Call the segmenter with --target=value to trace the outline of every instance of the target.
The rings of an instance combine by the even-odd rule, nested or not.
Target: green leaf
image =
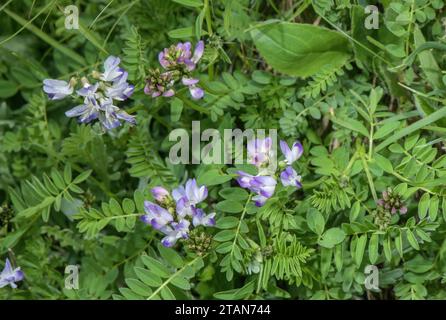
[[[17,92],[18,88],[17,84],[11,81],[1,80],[0,81],[0,98],[8,98],[15,95]]]
[[[367,242],[367,234],[362,234],[358,239],[355,249],[355,262],[357,266],[360,266],[363,259],[363,257],[365,250]]]
[[[344,64],[350,56],[350,46],[348,40],[339,33],[322,27],[306,24],[302,24],[283,22],[272,23],[259,25],[251,30],[251,36],[255,45],[262,56],[270,66],[278,71],[289,75],[296,76],[306,77],[314,75],[327,65],[337,68]]]
[[[372,234],[371,238],[370,236],[369,247],[369,255],[370,263],[374,265],[378,258],[379,240],[379,235],[377,234]]]
[[[412,233],[410,229],[407,229],[406,232],[406,234],[408,241],[413,248],[417,250],[421,249],[420,248],[417,240],[413,233]]]
[[[434,195],[431,199],[430,201],[429,208],[429,217],[431,221],[435,221],[437,217],[438,213],[439,204],[439,200],[438,196]]]
[[[249,196],[248,192],[244,189],[236,187],[229,187],[231,188],[226,188],[219,191],[219,195],[226,199],[240,201],[246,200]]]
[[[234,213],[238,213],[244,210],[242,209],[244,208],[242,204],[236,201],[230,200],[224,200],[218,203],[217,202],[216,208],[219,210],[223,212]]]
[[[429,125],[434,122],[446,117],[446,106],[432,113],[426,117],[422,119],[417,121],[393,134],[388,138],[378,145],[375,149],[377,152],[398,140],[399,139],[408,135],[420,129]]]
[[[317,234],[320,235],[323,233],[325,225],[325,221],[323,216],[319,211],[314,209],[310,209],[307,213],[307,223],[310,229]]]
[[[318,244],[326,248],[331,248],[340,243],[344,240],[345,236],[345,232],[341,229],[336,227],[334,228],[328,229],[322,236],[321,240],[318,241]]]
[[[375,153],[374,156],[374,158],[378,166],[386,172],[389,173],[393,173],[393,167],[391,161],[387,158],[377,153]]]
[[[368,131],[366,128],[360,121],[352,119],[344,120],[339,118],[331,117],[331,121],[338,125],[339,125],[348,129],[362,134],[363,136],[368,137],[369,135]]]
[[[418,204],[418,215],[420,219],[424,219],[426,217],[429,207],[430,200],[430,196],[428,192],[424,193],[420,200]]]

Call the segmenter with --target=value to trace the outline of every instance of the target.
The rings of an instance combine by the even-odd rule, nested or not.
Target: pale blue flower
[[[49,99],[52,100],[59,100],[64,98],[68,95],[72,94],[74,89],[70,83],[66,81],[53,79],[47,79],[43,80],[43,91],[47,94]]]
[[[85,97],[84,102],[84,104],[80,105],[77,106],[65,112],[66,117],[79,117],[79,122],[84,123],[88,123],[95,119],[99,118],[100,107],[98,103],[94,97]]]
[[[110,130],[117,127],[121,125],[120,120],[123,120],[135,126],[136,122],[135,117],[130,115],[113,104],[113,100],[109,98],[101,100],[100,109],[102,111],[99,116],[101,123],[106,129]]]
[[[285,158],[285,162],[289,165],[296,161],[302,156],[303,152],[303,148],[302,144],[298,141],[294,142],[291,148],[291,150],[288,145],[284,140],[280,141],[280,147]]]
[[[110,56],[105,60],[104,65],[104,72],[101,74],[100,79],[104,81],[114,81],[121,77],[124,72],[124,70],[119,67],[120,60],[118,57]]]
[[[127,81],[128,75],[128,73],[124,71],[122,75],[115,81],[114,81],[112,86],[106,89],[106,93],[107,97],[114,99],[114,100],[123,101],[127,99],[132,95],[134,90],[134,86],[129,84]]]
[[[264,139],[254,139],[250,140],[247,144],[247,150],[248,158],[249,162],[257,167],[260,167],[265,164],[268,163],[273,156],[272,147],[272,137],[268,137]]]
[[[24,278],[24,274],[21,270],[20,267],[13,269],[9,260],[10,259],[6,259],[5,265],[3,270],[0,275],[0,288],[2,288],[8,285],[9,285],[13,288],[17,288],[16,282],[22,281]]]

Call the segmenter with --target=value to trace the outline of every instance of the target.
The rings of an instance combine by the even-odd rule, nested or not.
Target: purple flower
[[[20,267],[13,269],[10,263],[9,259],[6,259],[5,266],[3,270],[0,275],[0,288],[2,288],[8,285],[9,285],[13,288],[17,288],[17,285],[14,283],[20,281],[24,279],[24,274],[20,269]]]
[[[258,207],[263,206],[266,200],[271,197],[274,193],[277,182],[273,177],[269,176],[253,176],[246,173],[242,171],[238,171],[239,178],[238,176],[237,180],[241,187],[246,188],[253,192],[257,194],[253,199]]]
[[[101,74],[100,79],[104,81],[116,81],[124,73],[123,69],[119,68],[120,59],[118,57],[110,56],[105,60],[104,65],[104,72]]]
[[[280,147],[284,156],[286,160],[285,160],[288,165],[290,165],[294,162],[300,158],[303,153],[303,148],[302,144],[298,141],[297,141],[292,145],[291,150],[285,141],[281,140],[280,143]]]
[[[191,42],[181,43],[181,42],[176,45],[165,49],[159,53],[158,58],[159,62],[164,69],[170,70],[175,68],[178,66],[184,66],[188,71],[192,71],[196,68],[196,64],[201,58],[203,54],[204,50],[204,41],[199,41],[196,46],[194,52],[193,57],[191,51]]]
[[[250,188],[252,179],[255,177],[242,171],[237,171],[237,173],[239,176],[237,179],[237,181],[242,188]]]
[[[94,97],[87,97],[84,99],[84,103],[85,104],[79,105],[65,112],[66,117],[79,117],[79,122],[84,123],[88,123],[95,119],[99,116],[100,107],[98,103]]]
[[[199,80],[198,79],[182,77],[182,83],[187,86],[188,86],[190,93],[193,99],[197,100],[202,98],[204,95],[204,90],[196,86]]]
[[[101,101],[100,110],[103,112],[99,116],[101,123],[106,129],[110,130],[116,127],[121,125],[120,120],[123,120],[135,126],[136,122],[135,117],[130,115],[116,106],[113,105],[113,101],[110,97]]]
[[[267,198],[270,198],[274,193],[275,187],[277,183],[275,179],[273,177],[267,176],[255,176],[251,182],[251,186],[250,189],[254,192],[258,193],[258,194]]]
[[[201,225],[206,226],[215,226],[215,213],[211,213],[207,215],[206,215],[202,209],[197,208],[193,210],[193,219],[192,221],[194,226],[197,226]]]
[[[192,216],[193,210],[194,208],[190,203],[186,196],[179,198],[176,203],[176,212],[180,217],[191,216]]]
[[[172,222],[170,228],[170,226],[162,231],[167,235],[161,240],[161,242],[165,247],[171,247],[175,244],[177,240],[181,238],[186,239],[188,238],[189,228],[190,222],[187,220],[183,219],[179,222],[178,223]]]
[[[161,203],[170,195],[168,191],[164,188],[160,186],[157,186],[153,188],[152,187],[151,192],[156,201],[160,202]]]
[[[125,100],[131,96],[134,90],[134,86],[129,84],[127,81],[128,75],[128,73],[124,71],[122,75],[115,81],[114,81],[112,86],[107,88],[106,91],[106,95],[110,98],[121,101]]]
[[[175,82],[172,75],[172,72],[165,72],[160,74],[158,69],[151,73],[150,77],[146,81],[146,85],[144,89],[144,93],[153,97],[151,98],[155,98],[160,96],[169,97],[173,96],[176,92],[172,88]]]
[[[265,163],[267,163],[272,156],[272,138],[268,137],[264,139],[253,139],[248,142],[247,147],[248,158],[251,164],[253,164],[258,167]]]
[[[196,180],[194,179],[189,179],[186,183],[185,189],[185,193],[187,198],[192,205],[195,205],[203,201],[207,198],[208,192],[206,186],[198,186]]]
[[[99,87],[99,83],[91,84],[87,82],[85,82],[82,88],[76,91],[76,92],[78,95],[83,97],[98,98],[98,96],[96,93]]]
[[[254,201],[254,202],[257,207],[261,207],[265,204],[268,199],[268,198],[261,195],[257,195],[252,198]]]
[[[173,217],[170,212],[156,204],[149,201],[144,201],[144,207],[146,214],[141,217],[141,220],[147,224],[151,223],[152,227],[158,230],[164,230],[167,225],[173,221]]]
[[[294,186],[298,188],[302,188],[301,180],[301,176],[299,176],[295,170],[290,166],[288,166],[280,175],[281,181],[284,186]]]
[[[68,82],[62,80],[50,79],[45,79],[43,82],[43,91],[47,94],[49,99],[52,100],[60,100],[73,93],[73,89],[72,85]]]

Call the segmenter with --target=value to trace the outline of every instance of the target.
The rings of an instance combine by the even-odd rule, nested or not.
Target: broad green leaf
[[[336,227],[334,228],[328,229],[322,236],[321,240],[319,240],[318,244],[326,248],[331,248],[340,243],[344,240],[345,236],[345,232],[341,229]]]
[[[306,77],[311,76],[322,70],[324,66],[330,65],[334,68],[337,68],[344,64],[350,56],[350,48],[349,41],[339,33],[322,27],[306,24],[302,24],[283,22],[272,23],[259,25],[251,30],[251,36],[255,45],[262,56],[270,66],[280,72],[294,76]]]

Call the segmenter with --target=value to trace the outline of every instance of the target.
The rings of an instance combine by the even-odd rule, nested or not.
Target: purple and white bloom
[[[113,105],[113,101],[110,97],[101,101],[100,110],[103,112],[99,116],[101,122],[104,127],[109,130],[121,125],[120,120],[123,120],[135,126],[136,122],[135,117],[130,115],[116,106]]]
[[[177,240],[181,238],[186,239],[188,238],[189,228],[190,223],[188,220],[182,219],[181,221],[177,223],[173,222],[171,223],[172,227],[168,227],[163,230],[163,231],[166,235],[161,241],[162,244],[166,247],[172,247],[177,241]]]
[[[298,141],[294,142],[294,143],[290,149],[288,145],[285,141],[281,140],[280,143],[280,147],[285,158],[285,162],[289,165],[290,165],[301,157],[303,153],[303,148],[302,144]]]
[[[242,171],[237,171],[238,176],[237,181],[242,188],[250,188],[252,179],[254,178],[254,176],[249,174]]]
[[[274,193],[274,192],[277,182],[273,177],[269,176],[257,176],[252,179],[252,180],[250,184],[250,189],[254,192],[267,198],[271,198]]]
[[[13,288],[17,288],[16,282],[22,281],[24,278],[24,274],[21,270],[20,267],[13,269],[9,259],[6,259],[5,265],[3,270],[0,274],[0,288],[2,288],[8,285],[9,285]]]
[[[192,205],[195,205],[203,201],[207,198],[208,192],[206,186],[198,186],[196,180],[194,179],[189,179],[186,183],[185,189],[185,193],[187,198]]]
[[[117,79],[123,75],[124,71],[123,69],[119,68],[120,58],[118,57],[110,56],[105,60],[104,65],[104,72],[100,75],[100,79],[104,81],[116,81]]]
[[[187,86],[193,99],[197,100],[202,98],[204,95],[204,90],[201,88],[196,86],[196,85],[199,81],[198,79],[183,77],[182,80],[183,85]]]
[[[253,164],[258,167],[262,166],[264,164],[269,162],[273,155],[272,148],[272,141],[271,137],[268,137],[264,139],[253,139],[248,142],[247,147],[248,159],[252,165]]]
[[[202,209],[196,208],[193,212],[193,218],[192,222],[195,227],[200,225],[207,226],[215,226],[215,212],[211,213],[207,215],[205,213]]]
[[[80,96],[88,98],[94,98],[94,99],[98,98],[97,91],[99,87],[99,83],[91,84],[87,82],[85,82],[82,88],[76,91],[76,93]]]
[[[84,104],[80,105],[77,106],[65,112],[66,117],[79,117],[79,122],[84,123],[88,123],[95,119],[99,118],[100,107],[98,103],[94,97],[86,97],[84,101]]]
[[[254,201],[254,202],[257,207],[261,207],[265,204],[268,199],[268,198],[261,195],[257,195],[252,198]]]
[[[190,204],[189,200],[185,197],[181,197],[176,203],[176,213],[181,217],[192,216],[194,207]]]
[[[152,187],[151,192],[155,200],[161,203],[164,202],[165,199],[169,197],[170,194],[169,193],[166,189],[160,186],[157,186],[153,188]]]
[[[43,91],[47,94],[49,99],[52,100],[59,100],[64,98],[68,95],[72,94],[74,89],[73,87],[69,82],[61,80],[51,79],[45,79],[43,82]]]
[[[193,71],[196,67],[197,62],[201,59],[204,51],[204,41],[199,41],[196,46],[192,57],[191,44],[190,42],[181,43],[181,42],[174,46],[165,49],[159,53],[158,58],[159,62],[164,69],[170,70],[177,67],[179,65],[184,65],[188,71]]]
[[[303,187],[302,186],[301,181],[301,176],[297,174],[297,172],[290,166],[288,166],[280,175],[281,181],[284,186],[293,186],[299,188]]]
[[[144,201],[144,208],[146,215],[141,216],[140,220],[147,224],[151,224],[153,228],[158,230],[162,230],[170,223],[174,221],[173,217],[170,212],[156,204],[149,201]]]
[[[115,81],[114,81],[112,86],[107,88],[106,91],[106,95],[110,98],[121,101],[123,101],[129,98],[132,94],[134,90],[134,86],[129,84],[127,81],[128,75],[128,73],[124,71],[122,75]]]

